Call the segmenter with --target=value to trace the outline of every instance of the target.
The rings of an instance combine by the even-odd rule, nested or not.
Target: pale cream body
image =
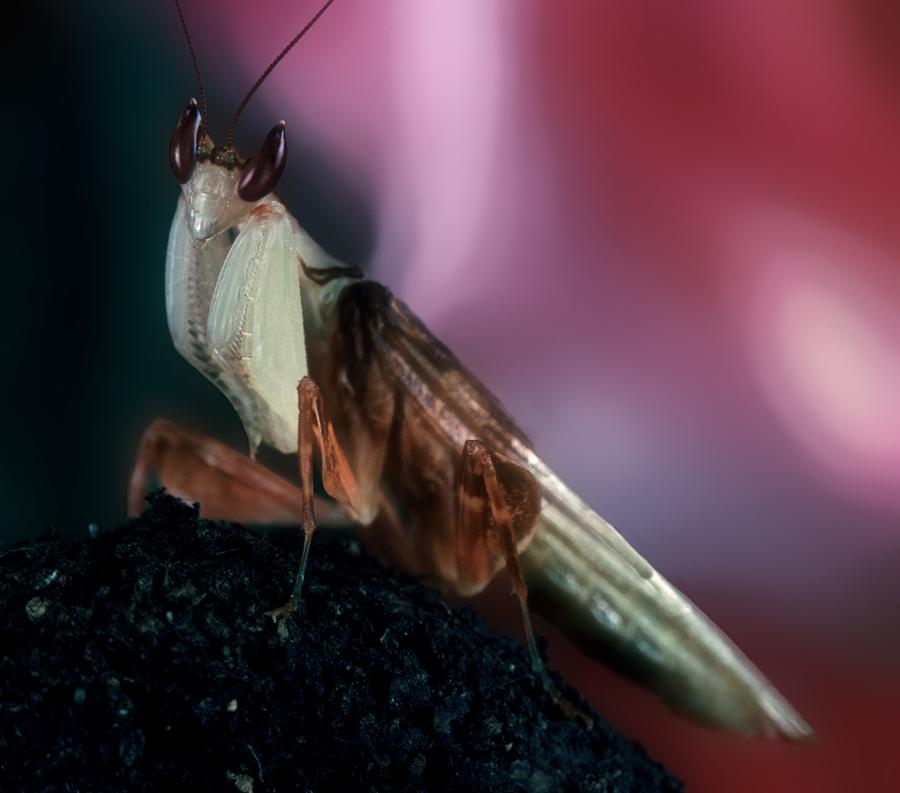
[[[272,194],[252,204],[242,201],[235,193],[237,170],[228,171],[220,166],[200,163],[184,188],[171,226],[166,261],[165,293],[168,324],[176,350],[225,393],[237,411],[247,433],[251,456],[262,442],[288,454],[297,450],[298,426],[297,382],[308,373],[303,298],[310,288],[329,293],[309,282],[300,265],[301,258],[312,269],[327,268],[338,263],[319,247]],[[316,310],[306,323],[317,323]]]

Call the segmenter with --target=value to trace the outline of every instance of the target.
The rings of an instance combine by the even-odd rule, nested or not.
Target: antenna
[[[255,82],[242,101],[234,115],[227,131],[226,145],[233,148],[234,138],[234,129],[243,111],[256,91],[278,64],[319,19],[335,0],[328,0],[296,36],[291,40],[269,65]],[[201,99],[202,113],[205,119],[205,107]],[[201,97],[202,95],[202,84],[201,86]],[[179,0],[175,0],[177,5]]]
[[[207,106],[205,88],[196,55],[180,2],[179,0],[174,0],[177,11],[189,50],[199,88],[201,119],[200,138],[207,130]]]

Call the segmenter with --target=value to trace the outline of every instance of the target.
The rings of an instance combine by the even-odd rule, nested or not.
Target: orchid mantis
[[[169,326],[176,349],[227,396],[240,416],[250,442],[247,457],[213,439],[159,419],[144,434],[131,483],[130,510],[138,511],[150,470],[174,493],[199,502],[206,515],[256,523],[301,522],[306,540],[294,590],[286,604],[273,612],[279,619],[288,616],[299,598],[316,518],[352,520],[374,552],[405,571],[426,575],[439,587],[465,596],[478,592],[505,566],[519,600],[532,653],[536,655],[529,621],[529,602],[591,653],[647,685],[675,709],[706,725],[743,734],[805,740],[812,730],[741,652],[543,462],[524,433],[498,402],[389,290],[324,252],[272,192],[286,167],[287,129],[282,121],[269,132],[255,158],[242,160],[233,143],[234,123],[260,83],[334,0],[329,0],[266,70],[242,103],[220,148],[209,134],[202,79],[199,104],[192,100],[178,122],[170,147],[170,161],[181,188],[166,255],[166,302]],[[261,443],[299,458],[299,489],[254,461]],[[313,456],[318,451],[325,491],[337,502],[329,504],[312,493]],[[179,11],[199,79],[199,70],[180,6]]]

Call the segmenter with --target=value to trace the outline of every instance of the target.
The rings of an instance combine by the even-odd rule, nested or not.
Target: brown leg
[[[362,493],[336,437],[333,426],[325,414],[321,390],[311,378],[305,376],[298,384],[299,417],[298,428],[298,464],[301,487],[301,507],[302,523],[305,535],[302,554],[292,593],[286,604],[269,612],[275,621],[288,615],[295,609],[300,599],[311,542],[316,525],[313,490],[312,468],[314,443],[321,457],[323,486],[328,494],[348,507],[351,513],[356,516],[367,512]]]
[[[267,468],[218,440],[163,419],[157,419],[145,430],[140,441],[128,488],[128,515],[137,516],[142,510],[151,475],[172,494],[186,501],[200,503],[204,517],[258,525],[295,525],[301,522],[299,489]],[[317,506],[323,525],[345,526],[353,520],[342,505],[320,500]]]
[[[528,523],[536,520],[539,501],[536,484],[528,472],[490,449],[480,441],[468,440],[464,446],[459,492],[458,535],[458,557],[461,574],[474,583],[482,585],[493,576],[499,561],[505,564],[512,583],[513,592],[519,601],[530,655],[535,670],[542,676],[546,675],[535,641],[527,604],[527,589],[518,558],[517,546],[522,536],[530,537],[532,526],[525,527],[522,520],[514,521],[514,511]],[[510,491],[501,484],[497,468],[501,466],[509,482],[512,473],[518,480],[533,485],[522,492]],[[518,497],[521,503],[510,503]]]
[[[499,550],[512,582],[513,591],[519,602],[531,662],[545,689],[567,717],[579,717],[590,729],[592,720],[565,699],[550,678],[537,648],[527,604],[527,588],[518,557],[519,547],[527,544],[534,531],[540,507],[540,497],[537,483],[528,471],[480,441],[470,440],[464,445],[461,476],[458,491],[459,508],[458,525],[458,557],[461,577],[474,583],[486,575],[485,584],[496,570]]]

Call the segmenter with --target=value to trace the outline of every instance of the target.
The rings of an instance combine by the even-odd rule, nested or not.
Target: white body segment
[[[286,454],[297,451],[298,423],[297,382],[308,373],[302,299],[305,277],[300,264],[300,256],[311,269],[329,266],[331,260],[300,227],[284,207],[272,195],[252,205],[242,201],[234,194],[235,173],[214,165],[198,164],[193,178],[185,185],[171,226],[166,263],[166,301],[168,324],[177,351],[225,393],[235,407],[247,432],[252,455],[263,441]]]
[[[213,294],[207,324],[209,345],[216,362],[237,377],[244,387],[246,401],[253,404],[254,418],[251,425],[261,440],[284,452],[297,450],[298,408],[296,385],[307,373],[307,368],[301,297],[301,269],[298,263],[292,224],[283,206],[272,202],[261,206],[241,225],[223,266]],[[250,436],[251,445],[256,445],[260,439]]]

